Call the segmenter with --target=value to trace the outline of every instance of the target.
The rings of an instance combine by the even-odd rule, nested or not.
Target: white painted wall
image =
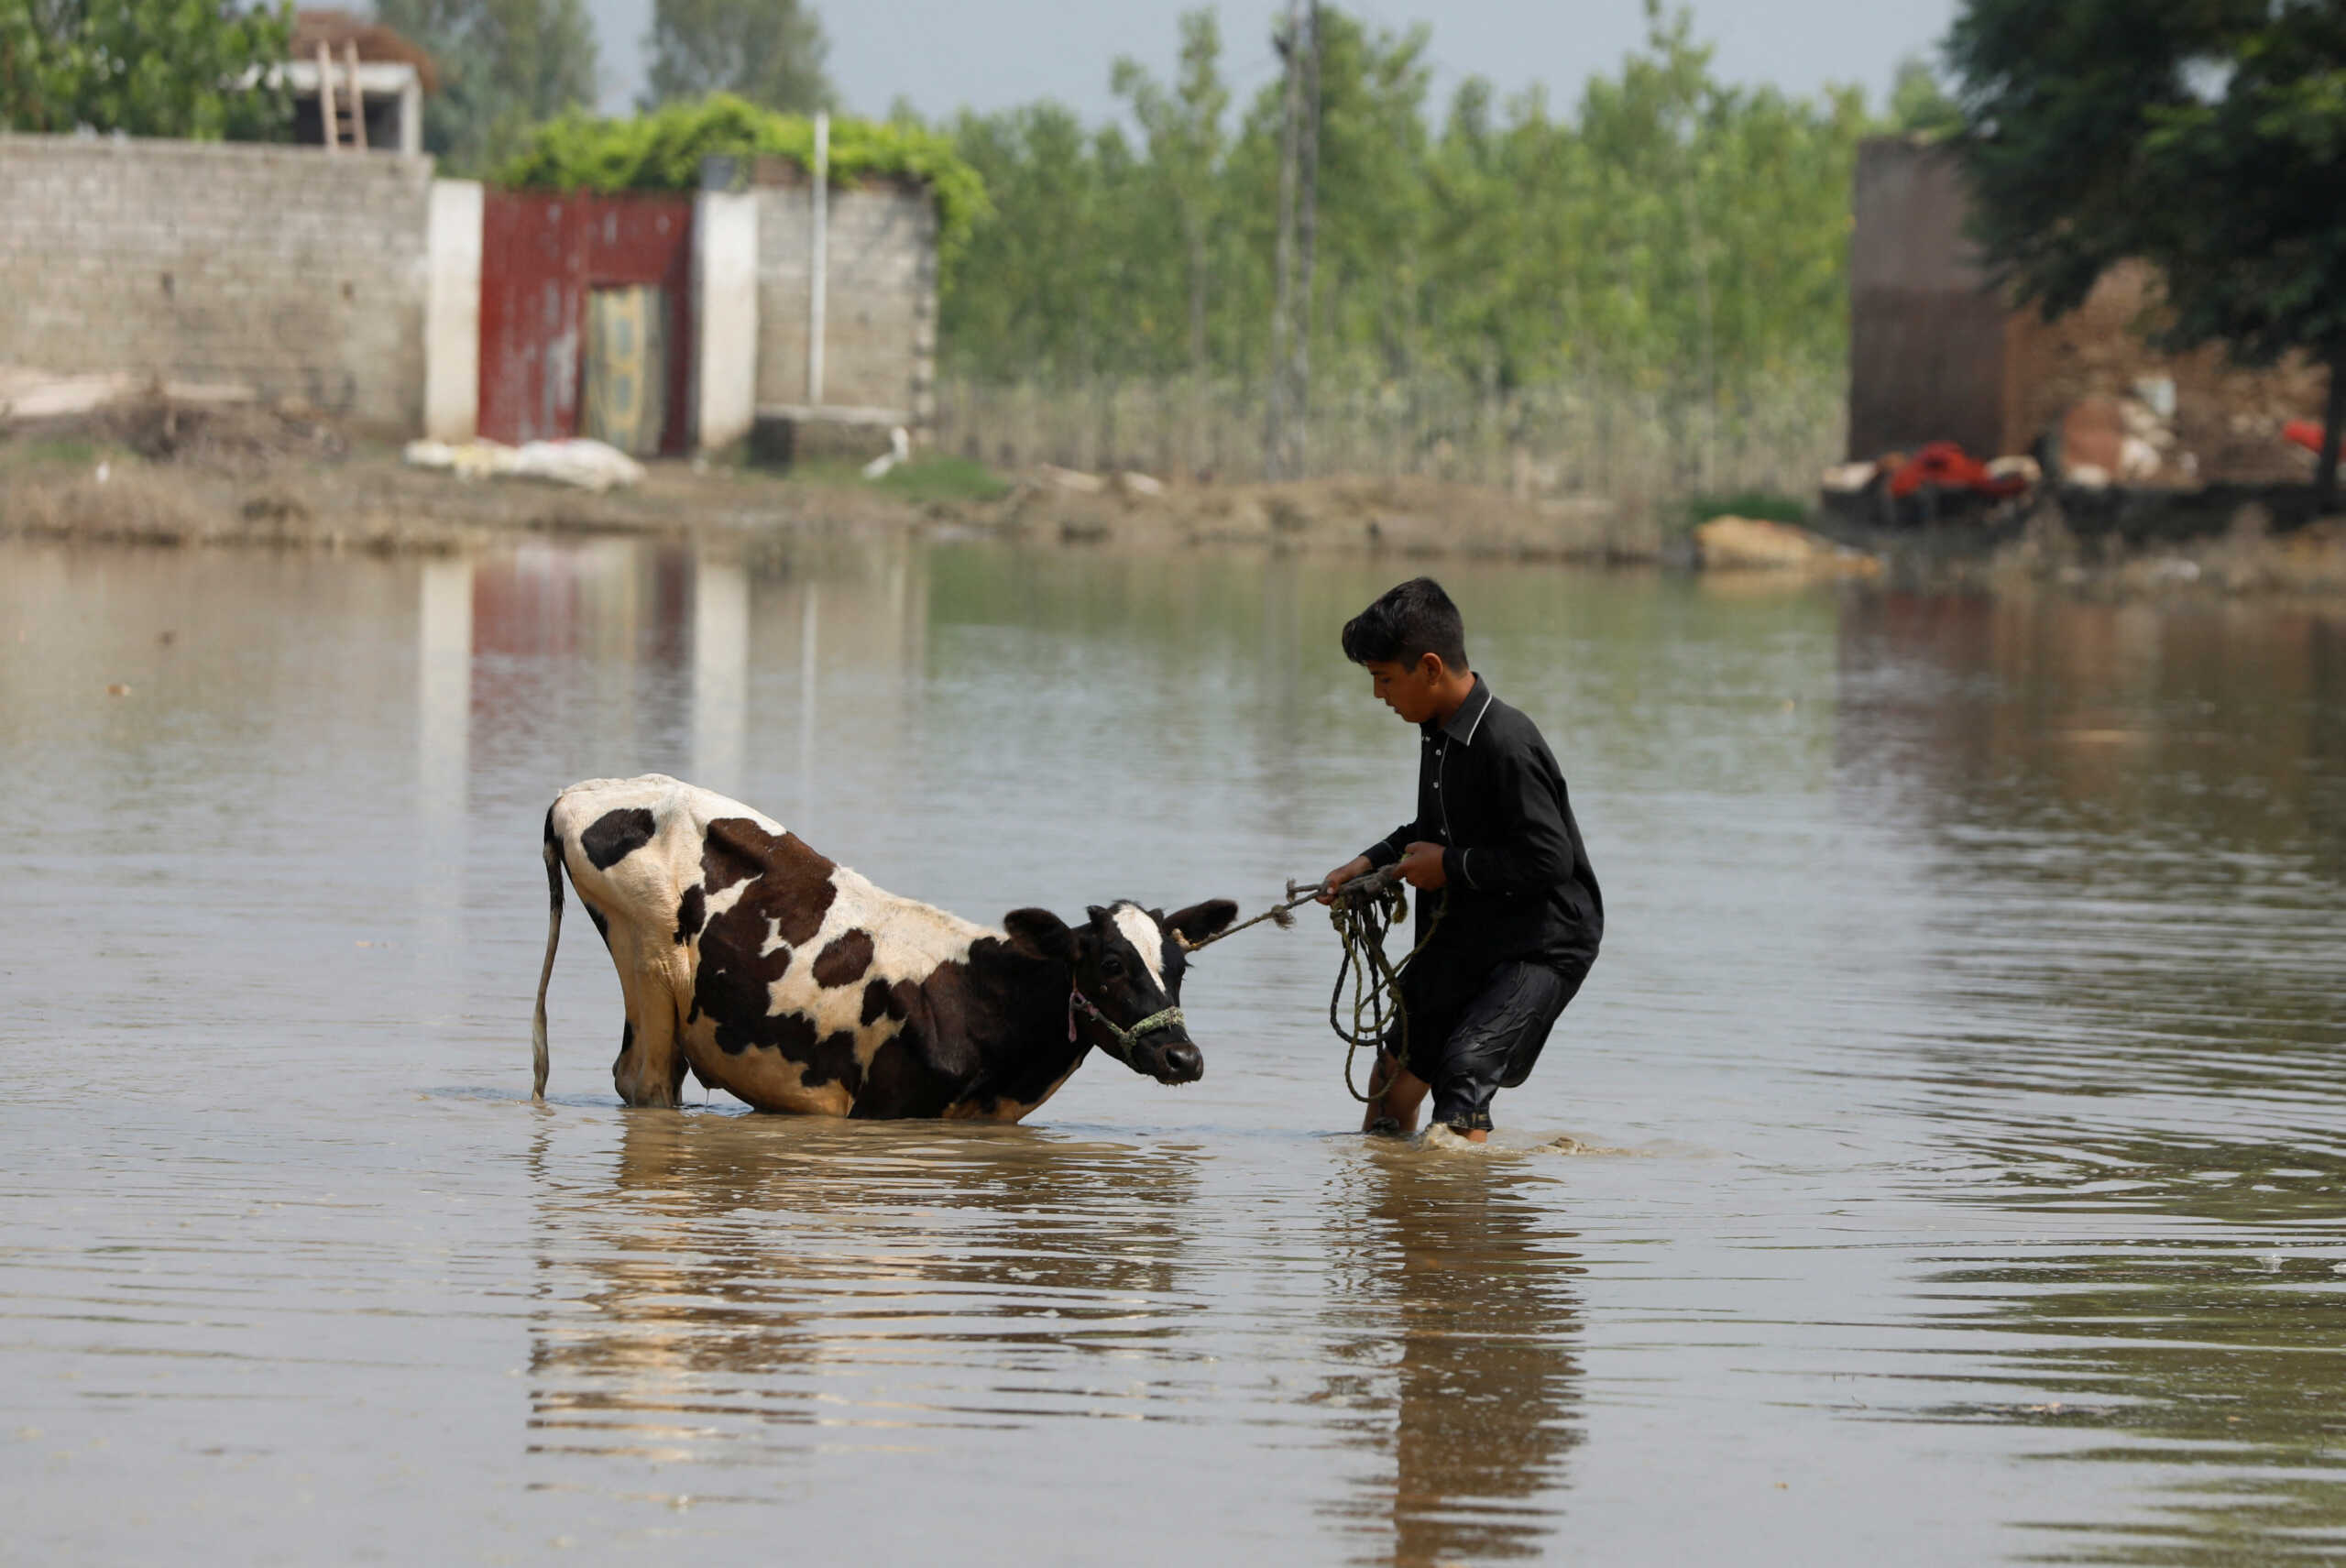
[[[694,243],[697,367],[696,379],[696,446],[702,451],[718,450],[748,436],[756,409],[759,335],[759,203],[755,194],[702,192],[696,197]]]
[[[424,434],[431,439],[450,442],[472,441],[478,428],[479,322],[482,261],[483,186],[476,181],[433,180],[430,192],[426,266]]]

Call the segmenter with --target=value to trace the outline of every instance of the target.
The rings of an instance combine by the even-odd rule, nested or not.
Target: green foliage
[[[135,135],[206,139],[281,140],[291,133],[291,101],[284,85],[268,83],[265,70],[285,59],[292,24],[291,4],[246,9],[220,0],[0,0],[0,124],[21,132],[61,132],[82,127]]]
[[[1189,356],[1193,372],[1202,374],[1210,364],[1205,337],[1211,276],[1211,236],[1222,205],[1216,177],[1226,146],[1223,120],[1231,97],[1219,74],[1221,43],[1218,25],[1212,12],[1192,12],[1181,16],[1180,74],[1170,91],[1157,82],[1136,60],[1119,57],[1112,70],[1112,88],[1129,103],[1147,138],[1147,170],[1155,177],[1163,203],[1175,215],[1188,278]]]
[[[1772,492],[1754,490],[1719,496],[1698,496],[1688,499],[1681,509],[1685,527],[1690,528],[1719,517],[1727,516],[1791,524],[1805,524],[1811,510],[1806,502],[1795,497]]]
[[[1720,83],[1684,18],[1650,10],[1648,43],[1614,75],[1593,80],[1569,115],[1533,93],[1500,104],[1485,82],[1470,79],[1436,119],[1426,29],[1387,30],[1323,9],[1317,256],[1311,351],[1316,386],[1398,387],[1436,378],[1493,393],[1574,376],[1694,389],[1705,400],[1838,366],[1846,354],[1848,192],[1858,139],[1874,127],[1854,90],[1804,99]],[[1113,79],[1145,136],[1137,148],[1117,126],[1091,129],[1052,103],[956,119],[951,133],[995,207],[945,281],[942,340],[952,369],[969,376],[1081,384],[1094,378],[1186,374],[1257,382],[1266,372],[1282,87],[1266,82],[1225,132],[1218,38],[1209,12],[1184,18],[1179,78],[1168,88],[1126,61]]]
[[[994,501],[1010,493],[1011,484],[983,464],[963,456],[926,451],[873,481],[861,474],[865,459],[837,456],[800,457],[786,470],[789,482],[799,485],[878,490],[916,504],[934,501],[976,503]]]
[[[620,120],[570,114],[536,127],[521,151],[496,170],[497,181],[511,187],[604,192],[693,190],[699,185],[701,162],[710,155],[780,155],[809,167],[813,159],[812,121],[759,107],[731,94],[718,93],[701,100],[670,104],[650,114]],[[958,251],[973,225],[988,212],[988,192],[979,175],[947,138],[909,121],[880,122],[841,117],[831,121],[828,171],[835,184],[873,176],[925,181],[934,192],[938,209],[941,249],[949,257]]]
[[[1889,119],[1896,130],[1935,138],[1961,130],[1963,124],[1962,107],[1949,95],[1930,63],[1921,56],[1910,55],[1899,62],[1889,103]]]
[[[655,0],[652,30],[647,37],[649,93],[641,108],[724,92],[733,93],[762,107],[803,115],[833,105],[834,93],[823,65],[828,49],[818,16],[797,0]]]
[[[44,469],[89,469],[102,458],[137,463],[136,455],[82,437],[18,439],[0,441],[0,472],[27,473]]]
[[[915,501],[993,501],[1009,493],[1010,484],[981,463],[956,455],[926,454],[894,468],[877,482],[882,488]]]
[[[431,53],[440,74],[441,91],[424,100],[424,144],[453,173],[477,173],[513,155],[533,126],[595,100],[597,70],[596,39],[584,0],[376,0],[377,19]]]
[[[2328,451],[2334,456],[2346,411],[2346,212],[2334,194],[2346,183],[2346,11],[2330,0],[2079,0],[2051,9],[2026,0],[1971,0],[1951,33],[1947,54],[1960,78],[1968,128],[1961,144],[1975,194],[1976,236],[2006,280],[2051,316],[2077,305],[2109,265],[2132,257],[2156,267],[2165,290],[2165,343],[2177,349],[2216,341],[2243,363],[2263,364],[2302,349],[2332,367]],[[2334,465],[2324,465],[2323,486],[2334,495]]]

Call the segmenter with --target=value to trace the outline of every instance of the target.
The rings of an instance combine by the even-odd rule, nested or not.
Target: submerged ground
[[[815,1125],[703,1109],[623,1113],[608,1090],[618,987],[589,929],[574,920],[554,983],[553,1103],[528,1103],[527,1023],[544,924],[538,819],[560,784],[657,767],[740,795],[886,885],[989,920],[1014,905],[1266,897],[1388,829],[1409,801],[1415,744],[1334,653],[1335,627],[1395,573],[1369,563],[1072,554],[884,537],[771,553],[752,566],[643,541],[532,545],[446,561],[0,546],[0,788],[18,825],[1,858],[0,1500],[8,1560],[766,1561],[1487,1561],[1538,1555],[1595,1563],[2318,1562],[2346,1552],[2346,1066],[2337,1035],[2346,853],[2346,618],[2268,606],[1930,598],[1466,565],[1443,571],[1469,614],[1477,667],[1542,723],[1562,759],[1612,912],[1606,956],[1483,1160],[1362,1145],[1322,1017],[1334,949],[1324,926],[1249,933],[1200,960],[1185,999],[1209,1075],[1173,1091],[1095,1059],[1028,1128]]]

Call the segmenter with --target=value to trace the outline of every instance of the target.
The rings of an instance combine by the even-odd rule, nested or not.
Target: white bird
[[[883,477],[895,466],[909,460],[910,455],[909,434],[904,426],[892,427],[890,437],[891,450],[864,466],[861,472],[868,479],[876,480]]]

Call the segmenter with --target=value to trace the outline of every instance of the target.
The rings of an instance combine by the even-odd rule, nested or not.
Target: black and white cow
[[[578,783],[561,792],[546,816],[543,853],[549,880],[550,929],[533,1027],[534,1094],[543,1096],[548,1068],[544,1000],[558,943],[565,869],[612,954],[624,992],[626,1021],[612,1079],[630,1105],[675,1106],[685,1070],[764,1111],[857,1117],[950,1117],[1016,1122],[1048,1099],[1094,1047],[1166,1084],[1196,1081],[1204,1064],[1178,1012],[1187,942],[1225,928],[1236,912],[1230,900],[1211,900],[1168,916],[1127,903],[1090,909],[1087,924],[1072,928],[1047,909],[1014,909],[996,931],[882,890],[748,806],[664,775]]]

